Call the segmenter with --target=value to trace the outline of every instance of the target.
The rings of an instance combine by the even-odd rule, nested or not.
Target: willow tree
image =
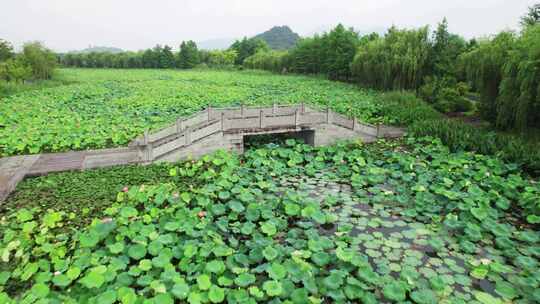
[[[421,84],[423,79],[427,72],[429,56],[431,48],[428,31],[428,27],[423,27],[419,29],[407,30],[402,30],[392,27],[384,37],[373,40],[360,46],[351,66],[353,76],[362,84],[382,89],[417,89]]]
[[[511,50],[502,70],[502,81],[500,87],[500,94],[497,99],[497,113],[496,124],[499,128],[504,129],[514,128],[523,131],[529,126],[540,126],[539,120],[540,118],[540,25],[527,27],[521,37],[517,40],[515,49]]]
[[[494,123],[497,119],[497,99],[499,95],[499,90],[503,77],[503,68],[515,44],[517,38],[514,32],[501,32],[492,39],[484,40],[479,42],[477,47],[461,56],[460,60],[465,72],[467,78],[480,93],[479,113],[486,119]]]

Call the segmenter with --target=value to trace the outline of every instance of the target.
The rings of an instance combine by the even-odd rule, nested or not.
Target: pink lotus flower
[[[128,192],[129,188],[127,187],[128,186],[124,187],[122,191],[124,192]]]

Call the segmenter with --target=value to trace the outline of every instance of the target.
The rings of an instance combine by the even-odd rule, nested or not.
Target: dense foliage
[[[276,26],[267,31],[257,35],[252,38],[261,39],[265,41],[268,45],[270,49],[277,50],[282,50],[289,49],[295,46],[300,37],[297,33],[293,32],[289,27],[285,25],[286,26]]]
[[[369,149],[355,144],[316,148],[287,141],[287,145],[249,150],[242,159],[226,152],[178,165],[170,170],[170,182],[125,188],[102,214],[95,214],[92,224],[81,230],[69,230],[69,214],[51,209],[41,215],[37,209],[21,209],[1,219],[0,297],[3,303],[46,301],[70,303],[173,303],[179,301],[190,303],[378,303],[382,302],[447,303],[527,303],[540,301],[538,267],[540,234],[522,221],[538,222],[540,185],[519,175],[515,167],[485,156],[468,153],[452,154],[437,142],[409,139],[407,148],[390,143]],[[190,181],[191,186],[177,184],[178,179]]]
[[[52,151],[78,150],[126,145],[132,139],[144,133],[146,129],[158,129],[172,123],[178,118],[203,109],[210,104],[214,106],[237,105],[269,105],[273,103],[299,103],[303,101],[324,106],[329,105],[338,112],[356,116],[363,121],[371,121],[376,117],[377,107],[374,94],[351,85],[314,78],[295,76],[281,76],[258,72],[237,72],[194,70],[180,72],[172,70],[131,70],[127,72],[119,70],[68,70],[59,70],[58,78],[77,83],[9,96],[2,100],[0,120],[0,155],[29,154]]]
[[[197,47],[196,43],[193,41],[183,41],[180,47],[178,64],[177,65],[178,67],[186,69],[193,68],[200,63],[200,56]]]
[[[257,69],[270,71],[278,73],[285,72],[284,67],[285,66],[284,61],[288,59],[288,53],[283,51],[261,51],[245,59],[244,64],[243,62],[244,67],[251,69]]]
[[[232,68],[235,64],[238,53],[233,50],[225,50],[227,51],[219,50],[214,50],[210,51],[200,50],[199,53],[201,63],[209,67],[220,69],[227,68]]]
[[[19,83],[31,79],[37,80],[50,79],[56,66],[56,55],[51,51],[38,42],[26,43],[23,47],[21,54],[15,54],[11,45],[5,41],[0,39],[0,81],[13,82]]]

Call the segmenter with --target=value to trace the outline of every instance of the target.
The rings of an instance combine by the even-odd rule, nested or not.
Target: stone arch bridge
[[[320,110],[302,104],[296,105],[275,105],[268,107],[247,107],[215,108],[209,107],[205,110],[186,118],[177,119],[176,123],[155,133],[146,133],[132,142],[129,146],[137,149],[140,161],[144,163],[151,163],[157,161],[168,161],[173,162],[189,157],[199,157],[219,149],[223,149],[242,153],[246,137],[256,135],[285,133],[292,137],[303,139],[306,143],[316,146],[331,144],[340,140],[359,139],[367,143],[375,141],[377,138],[401,136],[402,132],[398,129],[359,122],[356,118],[350,118],[336,113],[328,109]]]

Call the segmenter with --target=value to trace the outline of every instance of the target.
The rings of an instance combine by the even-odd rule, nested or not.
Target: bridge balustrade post
[[[221,116],[221,130],[224,131],[225,131],[225,125],[224,127],[225,119],[225,115],[222,111]]]
[[[153,157],[152,154],[152,150],[153,148],[150,142],[149,135],[149,131],[147,130],[145,130],[144,135],[144,158],[146,162],[151,162]]]
[[[149,132],[150,131],[146,130],[145,129],[144,134],[143,144],[146,145],[149,143]]]
[[[244,104],[241,104],[241,117],[244,118],[245,112],[245,108]]]
[[[380,138],[381,134],[380,136],[380,128],[381,130],[380,125],[381,127],[380,123],[377,123],[376,128],[376,138]]]
[[[191,143],[191,128],[189,127],[188,126],[184,135],[185,137],[185,143],[186,145],[190,145]]]
[[[183,120],[181,119],[177,119],[176,124],[176,132],[179,133],[182,131],[183,127]]]
[[[260,110],[260,118],[259,116],[260,120],[260,128],[262,129],[264,125],[263,117],[264,115],[264,111],[262,110]]]
[[[300,109],[302,115],[303,114],[305,113],[305,104],[302,100],[301,105]]]
[[[275,116],[277,113],[277,108],[278,108],[276,103],[274,101],[272,109],[272,114]]]
[[[329,107],[327,105],[326,114],[326,123],[329,124],[331,123],[331,112]]]
[[[354,132],[357,128],[357,123],[358,125],[357,119],[354,115],[352,121],[352,124],[353,122],[352,129]]]
[[[150,142],[147,146],[147,160],[148,162],[152,162],[153,160],[153,146]]]
[[[212,120],[211,119],[211,107],[209,104],[207,109],[208,115],[208,121]]]
[[[299,123],[299,117],[298,112],[299,112],[297,108],[295,111],[294,121],[295,119],[295,127],[297,127]]]

